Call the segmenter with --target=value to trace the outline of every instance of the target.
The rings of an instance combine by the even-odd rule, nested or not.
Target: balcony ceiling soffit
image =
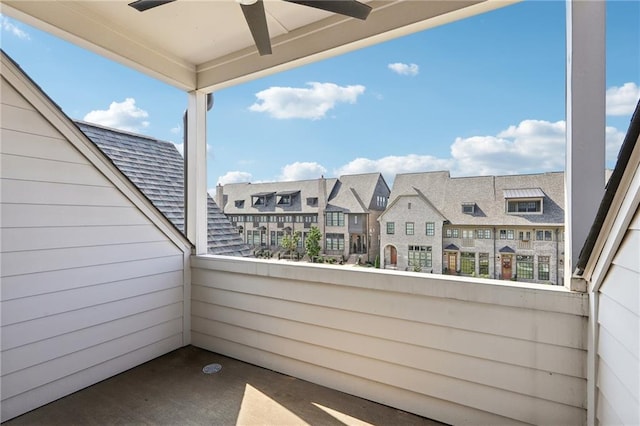
[[[235,0],[201,1],[178,0],[140,13],[128,5],[129,0],[94,1],[86,0],[70,1],[66,0],[3,0],[1,12],[185,90],[198,90],[209,92],[401,36],[511,4],[514,0],[446,0],[402,1],[360,0],[374,8],[367,20],[363,21],[279,0],[265,0],[264,4],[273,48],[273,55],[259,56],[239,5]]]

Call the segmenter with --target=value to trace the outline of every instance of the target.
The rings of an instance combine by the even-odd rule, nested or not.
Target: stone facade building
[[[508,280],[555,284],[562,284],[564,224],[564,176],[563,172],[525,175],[468,177],[452,178],[448,171],[402,174],[396,176],[387,210],[379,217],[381,228],[381,256],[383,268],[475,276]]]
[[[301,235],[299,250],[303,251],[304,241],[310,228],[316,225],[322,234],[321,247],[324,254],[346,258],[350,257],[364,261],[373,261],[379,252],[379,225],[378,218],[385,208],[390,194],[389,187],[380,173],[347,175],[336,178],[321,178],[313,180],[263,183],[236,183],[217,186],[216,201],[249,246],[279,251],[285,235],[300,231]]]

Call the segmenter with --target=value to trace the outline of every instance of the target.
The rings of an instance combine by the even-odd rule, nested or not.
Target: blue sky
[[[452,176],[524,173],[562,170],[564,166],[565,3],[561,1],[529,1],[227,89],[215,94],[215,106],[208,116],[208,184],[211,188],[220,182],[292,180],[381,171],[390,184],[397,173],[450,169]],[[176,143],[181,149],[182,115],[186,106],[185,93],[2,15],[2,47],[70,117],[140,133]],[[612,167],[640,91],[640,2],[634,0],[607,2],[607,166]]]

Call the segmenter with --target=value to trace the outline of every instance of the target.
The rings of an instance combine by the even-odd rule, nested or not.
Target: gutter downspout
[[[493,263],[492,261],[493,267],[493,273],[491,276],[491,278],[495,279],[496,277],[496,232],[497,228],[495,226],[493,229]]]

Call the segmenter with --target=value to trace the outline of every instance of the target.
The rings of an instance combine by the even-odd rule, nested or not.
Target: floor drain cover
[[[203,368],[203,372],[206,374],[211,374],[219,372],[222,368],[223,367],[219,364],[216,363],[207,365]]]

